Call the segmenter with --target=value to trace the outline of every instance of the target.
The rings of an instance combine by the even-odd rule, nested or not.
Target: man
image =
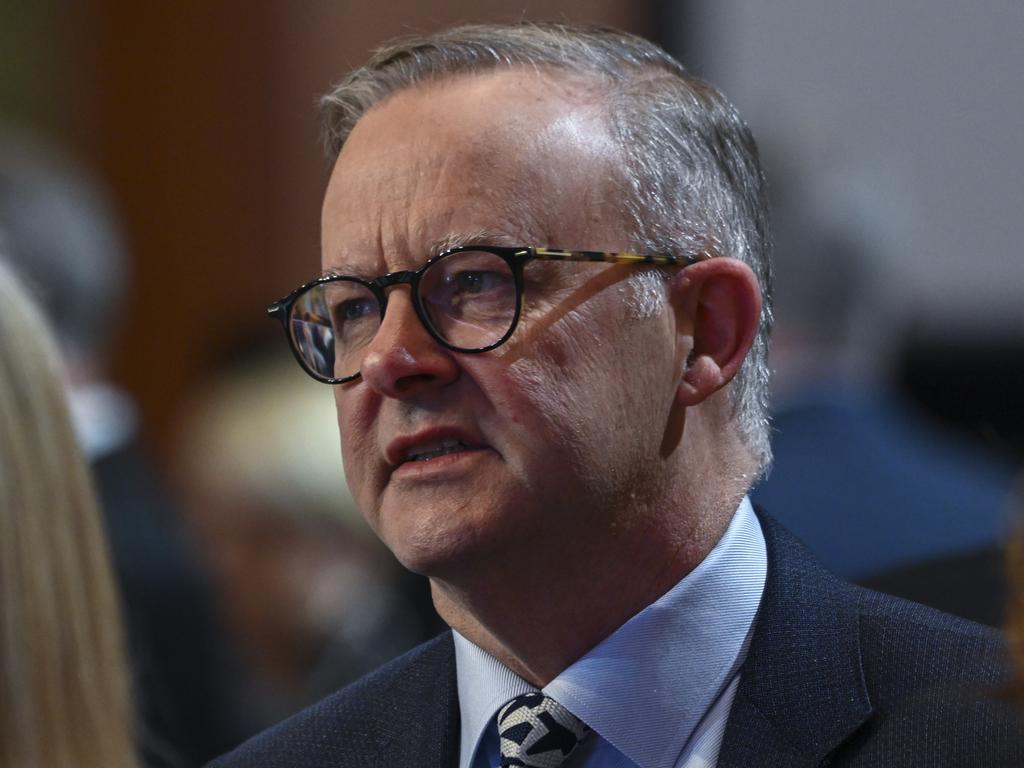
[[[756,517],[744,495],[769,461],[765,395],[770,273],[763,181],[751,135],[726,100],[648,42],[608,30],[522,25],[463,28],[383,49],[324,98],[327,144],[334,166],[323,206],[323,278],[300,288],[269,310],[284,321],[296,357],[309,374],[334,386],[348,485],[370,525],[406,567],[429,576],[436,608],[453,630],[224,757],[218,766],[687,766],[948,764],[947,723],[965,754],[1009,732],[982,698],[966,717],[948,713],[924,693],[945,684],[951,699],[1000,682],[999,642],[981,628],[836,581],[767,516]]]

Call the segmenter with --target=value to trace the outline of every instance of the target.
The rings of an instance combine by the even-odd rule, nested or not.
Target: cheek
[[[539,444],[537,456],[556,448],[563,457],[576,464],[586,463],[586,453],[593,449],[594,428],[606,411],[607,405],[602,395],[609,374],[600,358],[594,354],[595,340],[564,334],[557,342],[538,345],[531,356],[518,359],[507,370],[507,388],[509,402],[503,403],[501,407],[523,426],[526,439]]]
[[[638,460],[633,454],[647,451],[646,444],[660,446],[661,433],[672,402],[673,347],[663,323],[654,316],[641,320],[631,316],[612,328],[591,322],[568,323],[560,332],[549,331],[543,342],[535,345],[530,355],[519,358],[509,366],[507,374],[508,390],[516,399],[502,406],[518,421],[529,420],[527,439],[555,445],[583,472],[608,470],[595,466],[595,462],[611,461],[618,455],[621,461]]]
[[[367,516],[373,509],[372,471],[379,453],[376,447],[371,411],[356,391],[337,388],[335,395],[339,432],[341,440],[341,456],[347,483],[359,509]]]

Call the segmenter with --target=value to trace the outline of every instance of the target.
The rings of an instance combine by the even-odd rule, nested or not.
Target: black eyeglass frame
[[[490,351],[504,344],[515,331],[520,318],[524,291],[523,278],[523,267],[532,260],[594,262],[642,266],[674,266],[685,267],[710,258],[710,254],[703,252],[692,255],[648,254],[571,250],[521,246],[512,247],[481,245],[466,245],[449,249],[429,259],[419,269],[397,271],[369,280],[347,275],[327,275],[306,283],[267,307],[267,315],[281,322],[293,355],[302,368],[313,378],[320,382],[333,385],[347,383],[359,377],[361,372],[343,378],[328,378],[314,371],[302,357],[289,327],[289,321],[292,309],[300,297],[311,289],[324,284],[342,281],[354,282],[367,288],[376,299],[380,308],[380,318],[383,323],[387,307],[387,287],[409,283],[414,312],[429,335],[444,348],[457,352],[474,354]],[[516,293],[514,314],[506,333],[494,343],[478,348],[466,348],[455,346],[444,339],[434,327],[422,303],[419,287],[422,276],[429,268],[440,261],[463,252],[481,252],[495,255],[507,263],[513,276]]]

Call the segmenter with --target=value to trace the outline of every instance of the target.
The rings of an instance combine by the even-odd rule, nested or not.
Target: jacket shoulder
[[[418,710],[428,706],[432,700],[444,697],[448,706],[447,695],[454,686],[454,648],[451,633],[446,632],[388,663],[375,671],[275,726],[253,737],[231,752],[211,762],[209,768],[337,768],[374,765],[378,763],[381,747],[391,738],[389,724],[415,724],[418,720]]]
[[[894,757],[912,755],[908,763],[917,766],[1018,766],[1024,764],[1024,720],[1006,695],[1011,676],[1007,648],[1000,634],[993,629],[901,599],[855,587],[860,603],[861,643],[863,670],[875,710],[870,722],[844,746],[837,764],[856,766],[903,765]]]
[[[950,690],[967,687],[989,692],[995,697],[1008,684],[1010,667],[1006,645],[999,631],[922,605],[860,587],[851,587],[853,596],[858,602],[863,671],[874,702],[879,707],[918,691],[940,686]]]
[[[1024,731],[1015,713],[1002,696],[1011,669],[1004,642],[996,631],[914,603],[849,584],[828,573],[796,539],[772,519],[759,510],[768,553],[768,574],[763,599],[722,745],[719,762],[721,768],[754,765],[912,766],[985,765],[1024,765]]]

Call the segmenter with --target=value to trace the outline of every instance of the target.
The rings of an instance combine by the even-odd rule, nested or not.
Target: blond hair
[[[132,742],[133,723],[119,605],[102,525],[88,470],[75,442],[56,347],[41,316],[6,266],[0,261],[0,766],[15,768],[129,768],[136,765]]]

